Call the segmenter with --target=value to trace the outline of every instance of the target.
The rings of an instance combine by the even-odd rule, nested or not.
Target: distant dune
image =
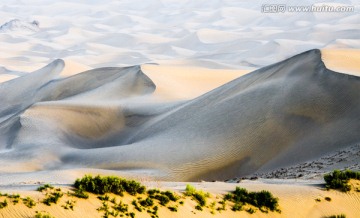
[[[4,173],[83,168],[109,169],[122,171],[126,174],[169,180],[194,181],[199,180],[220,180],[266,172],[318,159],[324,156],[351,146],[356,146],[359,140],[360,84],[359,77],[338,73],[327,69],[321,59],[320,50],[311,50],[280,62],[249,73],[204,94],[190,98],[163,98],[158,95],[156,85],[138,66],[123,68],[101,68],[87,71],[68,77],[59,77],[64,65],[63,60],[58,60],[35,72],[0,84],[0,147],[0,171]]]

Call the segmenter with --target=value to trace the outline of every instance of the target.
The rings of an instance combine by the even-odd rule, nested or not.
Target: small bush
[[[132,204],[136,210],[139,210],[137,211],[142,212],[142,208],[137,204],[136,200],[134,200],[133,199]]]
[[[103,177],[99,176],[93,177],[91,175],[87,175],[82,178],[76,180],[74,184],[75,188],[87,191],[96,194],[100,194],[102,195],[108,193],[113,193],[122,196],[125,191],[131,195],[141,194],[145,193],[146,189],[145,186],[141,185],[140,183],[133,180],[127,180],[112,176],[107,176]]]
[[[57,204],[59,200],[63,195],[61,192],[52,192],[54,193],[50,193],[45,199],[43,199],[42,203],[44,203],[46,205],[51,206],[52,203]]]
[[[353,179],[360,180],[360,172],[359,172],[348,170],[343,171],[335,170],[332,172],[324,175],[324,179],[326,183],[326,188],[329,189],[336,189],[346,192],[351,190],[351,186],[348,183],[350,179]]]
[[[197,205],[196,204],[195,209],[201,211],[204,209],[200,206],[202,205]]]
[[[37,188],[37,191],[42,192],[44,190],[51,189],[55,188],[51,185],[49,184],[45,184]]]
[[[168,209],[173,212],[177,212],[178,211],[177,207],[169,206]]]
[[[7,200],[6,199],[2,202],[0,202],[0,209],[2,209],[8,206]]]
[[[65,205],[62,205],[63,208],[67,210],[69,209],[74,210],[74,208],[76,201],[69,200],[65,202]]]
[[[199,204],[201,207],[206,206],[206,200],[209,196],[209,193],[206,193],[200,190],[196,190],[196,188],[191,185],[188,184],[186,187],[184,194],[186,196],[192,196],[194,200],[196,200]]]
[[[44,212],[37,212],[36,210],[36,213],[35,218],[55,218],[49,214],[50,213]]]
[[[128,205],[123,203],[124,202],[120,201],[119,204],[115,204],[113,207],[113,209],[122,213],[124,213],[128,212]]]
[[[332,215],[325,218],[346,218],[346,215],[345,214],[341,214],[339,215]]]
[[[74,193],[70,194],[73,196],[78,198],[87,199],[89,198],[89,196],[86,192],[81,189],[76,189]]]
[[[154,205],[154,204],[153,200],[149,197],[148,197],[144,200],[142,200],[139,202],[141,206],[145,207],[149,207]]]
[[[267,210],[281,212],[278,208],[278,199],[273,196],[270,192],[264,190],[259,192],[249,192],[245,189],[244,188],[236,187],[236,189],[234,192],[226,194],[224,197],[224,202],[228,200],[240,205],[247,204],[254,206],[258,208],[263,212],[267,212]],[[235,209],[238,209],[238,206],[236,206]]]
[[[327,201],[331,201],[332,199],[329,197],[325,197],[326,202]]]
[[[36,204],[34,200],[29,197],[24,198],[21,200],[23,200],[23,204],[29,208],[31,208],[35,206],[36,206]]]

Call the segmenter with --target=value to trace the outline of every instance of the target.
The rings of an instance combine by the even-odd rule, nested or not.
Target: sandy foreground
[[[240,183],[206,182],[196,183],[192,183],[197,189],[212,193],[208,201],[208,205],[214,201],[219,202],[224,194],[232,190],[237,186],[253,191],[269,190],[275,196],[279,198],[279,202],[281,213],[273,212],[263,213],[258,210],[254,214],[250,214],[244,211],[240,212],[235,212],[231,211],[231,204],[227,204],[227,210],[219,212],[215,210],[215,214],[211,214],[211,209],[208,207],[201,211],[195,210],[196,203],[188,198],[183,199],[184,205],[178,207],[178,212],[171,212],[166,208],[160,206],[159,213],[159,217],[324,217],[336,214],[345,214],[346,217],[355,218],[360,216],[360,212],[358,207],[360,202],[360,193],[355,191],[354,188],[359,187],[360,181],[352,181],[353,190],[347,193],[332,190],[328,191],[324,190],[321,181],[306,181],[302,180],[296,181],[267,180],[255,181],[244,180]],[[86,200],[65,195],[57,205],[48,206],[38,202],[44,198],[44,194],[34,191],[28,191],[37,187],[33,185],[27,187],[7,188],[1,188],[1,193],[18,194],[22,197],[30,196],[37,202],[36,206],[30,209],[24,206],[21,202],[16,205],[10,203],[8,207],[1,209],[0,214],[3,217],[33,217],[36,211],[44,211],[48,212],[55,217],[101,217],[102,212],[95,210],[101,206],[101,201],[94,195],[90,195],[90,198]],[[181,197],[187,183],[173,182],[143,182],[148,187],[176,191]],[[111,198],[115,197],[117,201],[121,200],[130,205],[130,211],[134,211],[137,217],[151,217],[145,212],[137,212],[131,205],[131,201],[136,198],[129,195],[122,197],[110,194]],[[60,205],[64,205],[68,200],[76,201],[74,210],[66,210]],[[65,185],[66,186],[60,186],[64,194],[72,188]],[[329,201],[325,200],[325,196],[332,199]],[[0,201],[6,198],[0,197]],[[216,208],[220,205],[217,202]]]

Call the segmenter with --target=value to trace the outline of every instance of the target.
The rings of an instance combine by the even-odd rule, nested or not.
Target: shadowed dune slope
[[[337,73],[327,69],[321,60],[320,50],[311,50],[280,62],[255,71],[232,81],[192,100],[175,102],[154,102],[151,97],[156,87],[149,78],[141,72],[140,67],[120,68],[105,68],[92,70],[64,79],[55,79],[46,82],[35,92],[29,87],[26,92],[30,95],[41,96],[35,98],[38,102],[31,103],[31,107],[12,108],[14,123],[2,118],[7,115],[6,110],[14,103],[5,99],[1,119],[0,128],[7,128],[9,134],[1,135],[0,142],[7,141],[6,145],[0,144],[0,171],[11,172],[83,167],[118,170],[122,170],[127,173],[171,180],[224,179],[277,169],[321,157],[329,153],[358,143],[360,126],[360,78],[354,76]],[[22,78],[11,80],[16,87],[16,81]]]

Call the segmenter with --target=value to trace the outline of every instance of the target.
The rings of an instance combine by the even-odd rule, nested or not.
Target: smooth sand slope
[[[357,133],[360,126],[357,120],[359,108],[359,81],[358,77],[337,73],[327,69],[321,60],[320,50],[311,50],[279,63],[254,71],[193,99],[176,101],[177,97],[172,100],[163,96],[163,102],[156,90],[156,84],[136,66],[124,68],[99,68],[64,78],[57,78],[64,64],[60,59],[34,73],[0,84],[1,95],[1,137],[0,170],[5,173],[74,168],[94,168],[116,170],[128,175],[139,176],[168,180],[194,181],[202,179],[209,180],[219,180],[265,172],[317,159],[350,146],[357,145],[359,138]]]

